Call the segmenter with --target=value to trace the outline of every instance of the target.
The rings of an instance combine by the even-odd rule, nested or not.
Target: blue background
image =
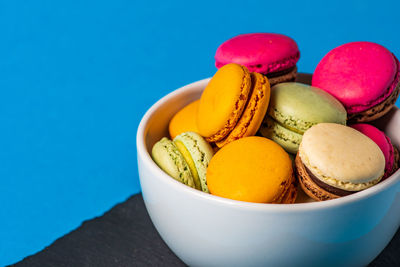
[[[400,57],[399,11],[400,4],[388,1],[367,2],[359,1],[259,1],[250,2],[236,1],[157,2],[135,1],[98,1],[1,1],[0,6],[0,220],[0,265],[13,263],[44,248],[57,238],[78,227],[82,221],[101,215],[117,203],[140,191],[136,164],[135,135],[139,120],[149,106],[165,94],[185,84],[211,76],[215,71],[213,56],[218,46],[227,39],[241,33],[256,32],[276,32],[288,35],[296,40],[302,53],[298,66],[300,72],[313,72],[318,62],[330,49],[347,42],[361,40],[373,41],[382,44]]]

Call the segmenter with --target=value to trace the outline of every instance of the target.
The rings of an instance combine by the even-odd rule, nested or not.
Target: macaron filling
[[[395,103],[400,93],[400,80],[399,82],[392,93],[385,99],[380,103],[364,111],[357,113],[348,114],[348,121],[353,123],[360,122],[367,122],[378,119],[379,118],[390,110]]]
[[[182,149],[184,155],[187,160],[193,175],[196,186],[196,188],[204,192],[209,193],[206,176],[207,168],[210,161],[214,154],[212,147],[198,134],[194,132],[186,132],[177,136],[174,141],[178,148]]]
[[[261,63],[255,64],[237,63],[243,65],[244,65],[248,68],[250,72],[257,72],[265,75],[269,78],[271,78],[275,77],[289,73],[295,69],[296,65],[296,64],[300,57],[300,52],[297,52],[297,53],[281,60],[269,64]],[[217,61],[216,63],[216,67],[219,68],[229,63],[231,63],[231,61],[221,62],[222,61]]]
[[[197,120],[199,133],[209,142],[215,142],[220,141],[228,135],[236,125],[240,118],[243,112],[248,99],[251,88],[251,77],[247,68],[237,64],[230,64],[218,70],[205,89],[201,97],[198,112]]]
[[[316,123],[304,121],[300,119],[295,118],[289,115],[284,115],[275,108],[271,109],[273,108],[269,109],[268,114],[271,119],[277,123],[278,123],[283,127],[291,131],[295,132],[299,134],[302,134],[308,129],[312,126],[316,124]]]
[[[265,100],[266,96],[269,101],[269,85],[267,90],[266,86],[268,85],[268,81],[265,77],[260,74],[256,73],[251,73],[251,81],[252,85],[250,91],[250,96],[247,102],[244,110],[242,115],[239,120],[232,132],[226,137],[222,140],[216,143],[218,147],[222,147],[227,144],[235,140],[242,138],[246,136],[254,135],[259,127],[265,114],[268,105],[264,104],[269,102]]]
[[[270,85],[273,86],[280,83],[289,82],[295,82],[297,75],[297,67],[294,67],[292,70],[279,76],[273,77],[268,77]]]
[[[199,177],[195,164],[191,155],[190,154],[190,153],[182,142],[178,140],[174,140],[173,142],[174,142],[179,151],[182,155],[188,165],[194,180],[195,188],[201,190],[200,180]]]
[[[297,67],[295,66],[291,67],[290,67],[287,69],[282,70],[274,72],[266,73],[264,74],[267,78],[272,79],[270,78],[274,78],[288,74],[294,71],[298,72],[297,71]]]
[[[299,155],[299,153],[297,153],[295,160],[295,168],[299,183],[305,194],[317,201],[323,201],[332,199],[339,198],[339,196],[331,193],[318,186],[311,178],[306,169]]]
[[[346,181],[342,181],[337,179],[333,177],[330,177],[325,175],[315,167],[312,166],[309,161],[307,156],[306,156],[302,150],[299,150],[300,157],[305,167],[312,173],[313,173],[316,178],[320,180],[324,183],[329,185],[333,187],[339,188],[346,191],[348,190],[351,191],[360,191],[370,187],[378,183],[382,178],[384,174],[383,171],[380,175],[376,176],[368,182],[360,182],[358,183]]]
[[[307,166],[304,166],[305,169],[308,175],[313,182],[326,191],[338,196],[346,196],[354,193],[358,191],[350,191],[338,188],[327,184],[323,182],[319,179],[311,172]]]
[[[295,154],[301,142],[302,138],[302,134],[298,133],[297,131],[293,131],[288,128],[284,125],[273,119],[269,116],[266,116],[263,122],[263,127],[260,128],[260,132],[262,136],[269,138],[281,145],[287,152]]]
[[[178,149],[176,145],[170,140],[165,137],[158,142],[153,146],[152,153],[152,157],[155,162],[168,174],[175,179],[191,187],[195,187],[192,174],[188,165],[186,161],[181,153]]]
[[[281,127],[288,131],[296,133],[300,135],[301,135],[305,132],[300,131],[297,129],[293,127],[287,126],[289,125],[284,124],[277,120],[276,120],[270,116],[269,115],[265,121],[266,126],[267,125],[271,125],[268,127],[270,127],[274,124],[279,127]],[[284,136],[281,137],[284,138]],[[278,132],[277,134],[279,134]],[[281,133],[280,135],[282,135]],[[298,143],[297,141],[296,143]]]

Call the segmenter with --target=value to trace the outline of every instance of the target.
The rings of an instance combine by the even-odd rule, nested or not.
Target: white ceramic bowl
[[[201,192],[177,182],[165,173],[153,162],[149,153],[154,143],[163,137],[168,135],[167,130],[170,118],[181,108],[199,97],[209,79],[205,79],[185,86],[165,96],[151,107],[142,118],[137,134],[137,148],[139,175],[145,205],[154,224],[163,239],[176,255],[190,266],[365,266],[375,258],[386,246],[398,229],[400,222],[400,170],[379,184],[356,194],[329,201],[286,205],[249,203],[226,199]],[[394,109],[378,122],[377,126],[386,132],[396,146],[400,145],[400,109]]]

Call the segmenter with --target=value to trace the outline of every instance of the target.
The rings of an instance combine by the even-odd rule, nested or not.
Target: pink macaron
[[[271,85],[282,82],[295,81],[297,70],[296,64],[300,57],[300,53],[297,45],[295,41],[289,37],[281,34],[269,33],[252,33],[250,34],[244,34],[236,36],[226,41],[219,46],[215,55],[216,67],[219,68],[229,63],[235,63],[246,66],[252,72],[257,72],[267,76]]]
[[[365,122],[374,120],[382,116],[388,112],[395,103],[400,91],[400,73],[399,62],[395,56],[386,48],[378,44],[370,42],[352,42],[340,46],[330,51],[319,63],[316,68],[312,78],[312,85],[326,91],[336,97],[345,107],[347,111],[349,120],[353,122]]]
[[[349,126],[355,129],[367,136],[371,139],[379,146],[383,153],[385,158],[385,173],[383,179],[387,178],[392,174],[398,169],[399,157],[399,153],[397,149],[393,146],[389,138],[381,131],[372,125],[360,123]]]

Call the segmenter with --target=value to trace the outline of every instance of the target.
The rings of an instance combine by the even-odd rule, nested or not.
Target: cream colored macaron
[[[296,160],[296,165],[300,183],[306,193],[317,200],[325,200],[344,196],[370,187],[376,184],[380,181],[384,174],[385,160],[383,153],[377,145],[371,139],[352,128],[343,125],[331,123],[321,123],[312,127],[304,133],[303,137]]]

